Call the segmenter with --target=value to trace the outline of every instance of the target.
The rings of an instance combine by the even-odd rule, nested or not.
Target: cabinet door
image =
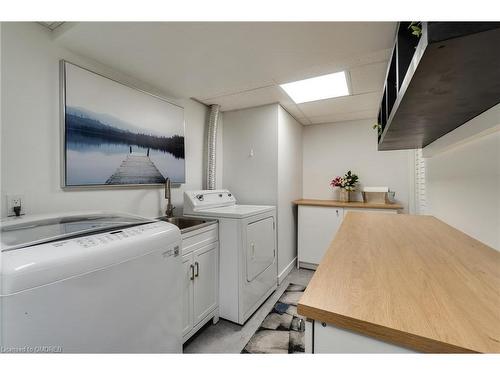
[[[319,264],[339,228],[343,218],[343,208],[308,206],[301,205],[298,209],[298,252],[299,262],[304,262],[314,264]]]
[[[194,276],[193,253],[182,256],[182,268],[183,272],[182,281],[182,302],[183,306],[182,315],[182,332],[183,336],[189,332],[193,328],[194,324],[193,309],[193,284]]]
[[[205,318],[209,313],[215,309],[218,303],[218,242],[216,242],[194,251],[194,265],[195,269],[194,290],[194,325],[195,325]]]

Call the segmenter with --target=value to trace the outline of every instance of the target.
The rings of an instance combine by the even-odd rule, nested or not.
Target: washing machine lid
[[[0,223],[0,246],[2,252],[26,247],[91,233],[107,230],[115,229],[152,222],[153,220],[127,214],[106,212],[98,211],[100,212],[78,212],[60,215],[56,214],[50,215],[41,215],[7,219]]]
[[[273,211],[275,208],[274,206],[246,205],[231,205],[233,206],[220,207],[208,209],[200,210],[196,211],[195,215],[210,217],[221,218],[232,218],[239,219],[248,217],[256,215],[267,212]]]
[[[157,257],[159,261],[178,261],[181,236],[179,228],[172,224],[161,221],[154,221],[144,224],[134,225],[122,228],[110,227],[105,230],[92,233],[81,234],[67,238],[33,245],[2,252],[2,266],[0,270],[0,297],[67,280],[94,272],[106,272],[107,268],[124,264],[128,261],[149,255]]]

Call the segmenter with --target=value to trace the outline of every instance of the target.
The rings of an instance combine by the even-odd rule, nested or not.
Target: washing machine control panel
[[[94,247],[94,246],[106,244],[131,238],[156,229],[164,225],[164,223],[158,222],[127,228],[115,230],[105,233],[80,237],[71,240],[54,243],[53,246],[58,247],[63,246],[70,243],[74,245],[75,244],[81,247],[86,248]]]

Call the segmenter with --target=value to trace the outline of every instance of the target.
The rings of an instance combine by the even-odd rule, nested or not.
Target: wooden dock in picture
[[[106,184],[148,184],[163,183],[165,179],[150,158],[148,154],[146,154],[131,152],[107,181]]]

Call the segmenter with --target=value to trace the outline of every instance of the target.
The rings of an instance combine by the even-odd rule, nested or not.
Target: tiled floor
[[[277,289],[243,326],[221,319],[218,324],[212,325],[211,321],[204,327],[184,345],[184,353],[240,353],[284,291],[289,283],[292,283],[306,286],[313,275],[313,271],[301,269],[300,270],[294,269],[287,277]]]

